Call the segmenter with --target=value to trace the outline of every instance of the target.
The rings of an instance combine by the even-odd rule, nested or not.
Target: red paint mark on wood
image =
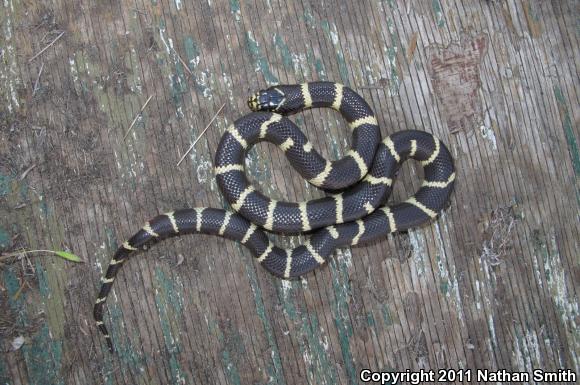
[[[436,97],[439,101],[444,118],[450,131],[455,132],[472,128],[481,120],[482,110],[478,90],[481,85],[479,65],[487,49],[487,35],[479,35],[472,39],[463,41],[459,44],[452,44],[447,47],[429,47],[428,52],[428,67]]]

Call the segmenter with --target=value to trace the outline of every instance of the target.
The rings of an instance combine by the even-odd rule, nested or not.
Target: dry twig
[[[36,164],[33,164],[33,165],[29,167],[22,173],[20,177],[20,181],[24,180],[30,171],[36,167]]]
[[[201,138],[217,117],[218,115],[225,106],[225,102],[218,110],[210,121],[204,129],[200,134],[194,141],[188,149],[183,155],[177,164],[177,166],[179,166],[185,158],[188,153],[192,150],[195,145]]]
[[[184,61],[176,50],[174,50],[175,53],[177,57],[181,63],[185,68],[185,70],[190,74],[188,75],[193,75],[193,74],[189,68],[186,62]]]
[[[143,105],[139,112],[135,117],[127,130],[123,138],[124,141],[128,135],[139,117],[140,117],[146,107],[152,98],[152,94]]]
[[[62,37],[65,33],[65,31],[62,31],[61,33],[46,46],[40,51],[31,58],[29,59],[28,63],[30,63],[42,54]]]
[[[44,62],[42,62],[41,67],[37,76],[37,78],[34,85],[32,96],[34,96],[37,91],[38,91],[39,87],[40,78],[44,68]]]

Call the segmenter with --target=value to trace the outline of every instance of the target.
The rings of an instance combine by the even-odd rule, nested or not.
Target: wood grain
[[[260,0],[49,1],[5,0],[0,8],[0,250],[66,249],[84,258],[84,264],[74,264],[46,255],[15,260],[0,269],[0,384],[304,384],[355,384],[363,367],[379,371],[462,368],[520,371],[570,369],[580,372],[579,300],[580,258],[579,50],[577,24],[578,1],[343,1],[335,2]],[[225,127],[248,111],[245,102],[249,93],[272,84],[336,80],[360,92],[375,110],[384,135],[404,129],[421,129],[437,135],[449,146],[457,162],[457,183],[450,207],[433,224],[360,247],[338,250],[330,263],[298,281],[288,282],[269,276],[243,247],[228,240],[202,235],[167,241],[127,262],[116,283],[105,315],[119,354],[109,355],[91,317],[101,274],[116,247],[152,216],[176,208],[199,206],[226,207],[212,175],[213,155]],[[251,150],[246,162],[252,181],[270,197],[295,201],[324,196],[300,178],[276,147],[262,143]],[[347,150],[349,141],[346,125],[336,112],[314,110],[292,117],[323,154],[335,160]],[[402,168],[391,201],[403,200],[419,187],[422,170],[411,162]],[[223,103],[227,106],[180,166],[176,163]],[[304,237],[275,237],[279,244],[299,245]],[[10,345],[17,336],[25,337],[23,346],[13,352]]]

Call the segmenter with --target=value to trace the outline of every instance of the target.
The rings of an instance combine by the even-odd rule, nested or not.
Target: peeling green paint
[[[268,62],[266,58],[262,52],[258,43],[253,36],[252,31],[246,31],[246,48],[250,54],[256,68],[256,72],[260,71],[263,75],[266,81],[269,85],[273,85],[279,83],[278,78],[273,74],[271,70]]]
[[[321,26],[323,30],[327,36],[331,41],[335,49],[336,60],[337,60],[340,77],[342,83],[348,86],[350,85],[349,78],[349,71],[347,67],[343,52],[340,47],[338,34],[336,26],[334,23],[330,24],[327,20],[321,20]]]
[[[394,8],[395,4],[395,0],[379,0],[383,3],[387,3],[388,4],[390,8]]]
[[[558,86],[554,86],[554,93],[563,117],[563,127],[571,158],[574,171],[576,176],[580,178],[580,152],[577,140],[575,136],[570,114],[567,103],[561,90]]]
[[[374,317],[372,313],[371,312],[367,312],[367,326],[371,327],[371,328],[375,326],[376,325]]]
[[[54,339],[49,330],[49,326],[45,324],[38,330],[28,335],[24,335],[25,342],[21,349],[26,365],[28,379],[28,383],[33,385],[54,384],[64,384],[60,374],[62,367],[62,341]],[[17,300],[13,299],[20,288],[20,282],[16,274],[12,271],[10,267],[6,267],[3,272],[3,283],[8,295],[8,304],[13,311],[16,317],[15,325],[24,329],[29,326],[28,314],[32,311],[37,314],[37,310],[27,309],[26,294],[21,295]],[[0,371],[0,380],[2,375]]]
[[[230,10],[233,15],[234,15],[234,19],[237,21],[240,21],[241,19],[241,10],[240,1],[238,0],[230,0],[229,2],[230,6]]]
[[[111,326],[109,326],[109,331],[114,344],[116,353],[114,357],[107,354],[104,365],[109,373],[115,365],[115,360],[122,361],[124,370],[129,369],[133,377],[140,380],[139,383],[143,383],[147,378],[145,371],[147,364],[147,357],[143,355],[143,350],[133,345],[128,333],[132,333],[133,339],[138,339],[136,328],[127,327],[123,319],[123,312],[118,302],[109,300],[107,304],[108,322]],[[106,379],[110,384],[115,376],[107,376]]]
[[[446,263],[446,257],[445,248],[443,240],[442,228],[447,234],[447,229],[445,225],[441,226],[437,223],[435,223],[437,246],[438,251],[435,257],[437,264],[437,268],[439,275],[439,286],[441,293],[452,300],[455,308],[460,319],[463,319],[463,313],[457,280],[454,278],[457,276],[455,270],[455,265]],[[445,223],[443,213],[441,222]]]
[[[200,62],[200,51],[196,43],[191,36],[186,36],[184,40],[184,47],[187,60],[188,68],[192,70],[196,69]]]
[[[226,373],[231,383],[238,385],[241,384],[241,379],[238,371],[236,366],[234,365],[229,353],[226,349],[222,353],[222,363],[226,369]]]
[[[558,105],[562,121],[562,124],[572,164],[576,179],[575,183],[576,187],[576,200],[579,207],[580,205],[580,152],[577,139],[575,135],[569,108],[561,89],[556,85],[554,88],[554,92]]]
[[[181,104],[183,94],[187,93],[187,79],[186,79],[183,65],[177,56],[174,46],[172,38],[167,35],[165,19],[161,18],[159,20],[159,36],[164,46],[167,57],[172,63],[175,71],[168,74],[170,81],[170,95],[175,106],[179,107]],[[167,67],[166,65],[161,67]],[[167,72],[168,68],[165,69]]]
[[[24,344],[22,348],[27,368],[28,380],[30,384],[39,385],[49,384],[54,385],[64,384],[64,380],[61,375],[62,363],[62,341],[54,341],[50,334],[49,329],[47,325],[43,325],[38,333],[33,336],[28,343]]]
[[[292,294],[295,283],[293,282],[288,282],[284,281],[279,285],[276,286],[278,292],[278,296],[282,299],[282,306],[284,310],[284,313],[288,316],[290,320],[294,321],[298,321],[298,311],[297,311],[293,301],[293,296]]]
[[[175,73],[171,75],[171,80],[170,95],[173,100],[174,105],[177,107],[181,106],[182,95],[187,93],[187,85],[181,63],[176,63],[175,65],[176,69]]]
[[[50,214],[52,210],[51,209],[48,205],[47,201],[45,200],[43,195],[40,195],[39,198],[40,202],[38,207],[40,216],[44,219],[46,219]]]
[[[171,306],[174,311],[179,315],[183,313],[183,288],[180,280],[171,279],[167,277],[165,273],[162,270],[158,269],[155,272],[157,282],[163,294],[172,294],[167,296],[168,302]]]
[[[489,341],[490,347],[490,351],[493,351],[497,349],[498,345],[497,336],[496,337],[495,326],[495,322],[492,314],[488,314],[487,320],[488,332],[490,336],[491,337]]]
[[[9,235],[4,229],[0,228],[0,249],[5,249],[9,248],[11,244],[11,240]]]
[[[281,300],[284,312],[296,327],[293,332],[299,344],[299,349],[306,365],[308,383],[333,384],[337,382],[335,370],[333,363],[329,360],[328,341],[323,329],[321,328],[317,317],[306,312],[299,312],[294,304],[295,298],[292,291],[299,290],[307,290],[307,281],[295,282],[282,281],[277,283],[278,296]]]
[[[181,368],[178,358],[181,349],[179,336],[181,327],[177,321],[182,317],[183,309],[183,288],[181,282],[169,279],[161,269],[155,269],[155,284],[156,290],[155,301],[157,306],[164,342],[169,354],[169,360],[171,375],[173,383],[180,384],[188,383],[187,377]]]
[[[576,320],[580,315],[580,308],[573,292],[569,292],[568,287],[573,287],[573,283],[568,282],[570,278],[564,261],[559,252],[556,242],[556,237],[552,234],[547,240],[545,235],[539,230],[534,230],[532,239],[534,251],[534,258],[539,261],[533,261],[536,268],[541,261],[543,269],[543,275],[541,269],[535,272],[540,284],[546,284],[556,308],[556,311],[564,327],[568,343],[573,346],[570,351],[575,352],[580,352],[580,330],[576,326]],[[576,366],[580,364],[578,355],[571,354]]]
[[[394,324],[390,308],[388,304],[381,304],[381,314],[384,322],[386,326],[390,326]]]
[[[12,190],[12,184],[15,177],[14,175],[10,175],[0,174],[0,197],[3,197],[8,195]]]
[[[282,62],[285,68],[290,70],[294,70],[292,55],[288,46],[280,35],[276,33],[273,38],[275,47],[282,59]]]
[[[432,0],[432,8],[435,15],[435,21],[437,26],[442,28],[445,24],[442,6],[439,0]]]
[[[269,319],[266,314],[266,310],[263,300],[263,296],[255,272],[253,262],[253,258],[243,258],[247,275],[253,295],[256,313],[261,322],[270,351],[271,365],[266,366],[270,379],[269,383],[285,385],[285,383],[280,355],[279,349],[277,345],[274,333]],[[241,256],[244,252],[242,247],[240,244],[236,244],[237,251]]]
[[[11,379],[9,375],[8,371],[2,359],[0,362],[0,383],[3,385],[11,385],[12,383]],[[5,346],[5,343],[1,337],[0,338],[0,343],[2,343],[2,346]]]
[[[297,116],[294,120],[295,123],[298,127],[303,128],[304,126],[304,120],[303,116]]]
[[[394,23],[392,19],[388,17],[387,24],[387,29],[389,32],[391,46],[385,48],[390,73],[389,84],[389,90],[391,96],[398,94],[400,83],[400,77],[398,72],[398,68],[397,59],[399,47],[401,46],[398,34],[396,31]]]
[[[316,28],[315,18],[312,12],[312,10],[307,8],[304,12],[303,17],[302,17],[308,27],[312,28]]]
[[[194,87],[197,93],[210,100],[213,98],[213,91],[212,87],[215,82],[215,74],[207,70],[202,70],[200,65],[202,54],[198,44],[192,37],[188,36],[184,40],[184,49],[186,58],[184,60],[186,61],[187,67],[192,74],[191,78],[193,79]]]
[[[24,292],[16,299],[14,298],[20,287],[20,282],[12,266],[7,266],[0,270],[0,274],[2,277],[2,283],[6,290],[7,302],[15,318],[14,321],[14,326],[25,329],[29,326],[28,315],[26,307],[26,292]],[[7,369],[4,366],[5,360],[0,360],[0,380],[3,385],[12,384],[12,380],[8,375]],[[2,337],[0,337],[1,346],[9,346],[7,341],[4,341]]]
[[[221,358],[222,364],[226,371],[226,374],[230,382],[237,384],[241,383],[239,372],[232,357],[232,353],[239,355],[244,355],[244,350],[241,344],[241,336],[237,332],[233,337],[234,341],[227,341],[225,336],[219,325],[215,320],[206,318],[208,328],[211,334],[215,335],[223,346],[221,349]],[[240,348],[233,352],[228,349],[232,346]]]
[[[445,244],[449,242],[444,242],[444,239],[449,240],[450,236],[449,237],[450,232],[447,223],[448,223],[445,212],[440,215],[440,221],[434,223],[438,250],[437,259],[439,274],[441,281],[440,286],[443,292],[454,306],[457,316],[461,323],[461,327],[465,327],[465,322],[464,307],[462,303],[462,296],[459,287],[459,283],[457,277],[461,275],[456,270],[456,266],[454,263],[450,263],[446,261],[447,256]]]
[[[529,15],[535,23],[540,21],[540,17],[533,7],[532,4],[533,3],[527,3],[526,6]]]
[[[68,265],[67,262],[59,258],[35,258],[33,261],[36,278],[43,305],[42,307],[46,316],[47,326],[49,328],[51,338],[55,341],[61,341],[64,337],[65,318],[64,291],[68,273],[67,269]],[[43,206],[42,204],[34,206],[35,214],[44,220],[43,225],[51,229],[51,233],[50,240],[46,240],[38,239],[38,234],[30,232],[29,228],[26,234],[30,249],[39,248],[37,243],[43,243],[42,249],[61,249],[64,242],[65,232],[64,225],[58,216],[52,210],[48,210],[48,205]],[[22,228],[27,229],[27,226],[21,223]]]
[[[64,337],[64,326],[65,322],[64,311],[64,304],[63,302],[64,294],[59,283],[65,280],[65,262],[59,259],[55,259],[42,263],[40,259],[36,259],[34,263],[39,287],[39,291],[45,303],[45,309],[48,325],[53,338],[58,341]]]
[[[399,75],[398,75],[396,59],[397,55],[397,47],[387,47],[387,56],[389,64],[390,70],[390,87],[391,95],[396,94],[399,86]]]
[[[337,252],[337,257],[331,259],[330,266],[332,270],[332,282],[334,297],[331,303],[331,307],[333,314],[334,322],[338,332],[338,337],[345,369],[351,383],[356,384],[358,380],[358,376],[351,351],[350,340],[353,335],[353,327],[350,319],[348,302],[351,297],[351,291],[348,273],[349,263],[347,263],[348,258],[341,257],[341,254],[345,253],[350,255],[350,259],[352,258],[350,249],[339,249]]]
[[[447,296],[449,292],[449,282],[445,279],[441,279],[439,285],[441,293]]]
[[[159,63],[163,73],[170,78],[170,93],[177,108],[179,118],[183,95],[188,92],[188,80],[189,75],[193,80],[195,90],[206,99],[212,99],[213,95],[212,86],[215,82],[215,75],[207,70],[202,70],[199,66],[201,58],[200,49],[197,43],[190,36],[186,36],[183,44],[186,58],[184,60],[176,50],[174,46],[173,39],[167,35],[164,19],[160,18],[159,23],[160,38],[165,48],[166,59],[171,62],[176,71],[172,72],[168,66],[162,64],[165,62]],[[185,68],[183,62],[188,66]],[[184,70],[188,72],[187,75]]]
[[[26,326],[26,318],[24,306],[25,306],[25,294],[21,296],[17,299],[13,299],[20,288],[20,283],[18,278],[11,266],[3,267],[3,283],[8,295],[8,303],[11,309],[15,311],[16,319],[15,326]]]
[[[298,339],[300,342],[300,350],[305,362],[307,371],[308,383],[313,384],[334,384],[338,383],[333,362],[329,358],[331,357],[328,351],[328,343],[327,338],[320,327],[318,318],[314,315],[309,316],[305,313],[302,317],[300,325],[300,335],[304,337]],[[306,345],[304,342],[306,339]]]
[[[110,227],[106,227],[105,229],[106,241],[106,250],[107,250],[103,257],[103,262],[107,264],[111,255],[116,251],[119,246],[119,245],[114,229]]]
[[[531,359],[533,356],[531,351],[529,342],[530,342],[528,338],[530,334],[530,329],[528,325],[525,329],[515,323],[514,328],[515,339],[513,340],[514,344],[513,350],[514,354],[514,359],[516,366],[517,370],[524,371],[535,366]],[[535,338],[536,346],[535,353],[539,354],[537,347],[537,337]],[[535,364],[538,364],[539,360],[536,360]]]
[[[327,80],[324,64],[321,59],[315,57],[314,51],[310,48],[307,52],[306,57],[307,61],[310,66],[314,68],[314,70],[317,74],[319,79],[322,80]]]

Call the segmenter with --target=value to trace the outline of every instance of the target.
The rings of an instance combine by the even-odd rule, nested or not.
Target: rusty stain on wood
[[[479,66],[487,49],[487,35],[481,35],[472,39],[468,38],[462,40],[460,44],[451,44],[446,48],[429,47],[429,52],[428,62],[431,79],[435,93],[440,101],[444,116],[449,130],[453,133],[475,127],[482,119],[481,102],[479,94],[481,83]]]
[[[407,62],[410,63],[412,62],[417,46],[417,40],[419,35],[416,31],[411,37],[408,44],[407,53]]]
[[[528,28],[530,33],[533,38],[537,38],[541,36],[542,30],[542,26],[541,21],[533,3],[529,2],[530,3],[522,4],[522,6],[526,20]]]
[[[89,263],[72,266],[61,260],[26,257],[0,269],[0,384],[129,384],[192,383],[353,384],[362,368],[384,371],[454,368],[580,370],[578,325],[580,172],[578,91],[576,10],[573,2],[461,1],[412,1],[338,2],[333,6],[314,1],[203,1],[30,2],[7,0],[0,5],[0,252],[28,249],[68,249]],[[451,148],[458,169],[456,190],[449,208],[432,224],[364,246],[338,250],[330,264],[296,282],[281,281],[266,274],[243,247],[228,240],[203,235],[168,240],[127,262],[111,295],[106,316],[118,348],[118,356],[109,355],[90,314],[102,271],[118,245],[152,216],[178,207],[227,207],[212,176],[212,159],[221,135],[236,118],[248,112],[245,102],[249,93],[277,82],[294,83],[313,80],[334,80],[349,84],[363,95],[376,112],[383,135],[406,129],[422,129],[437,134]],[[250,151],[246,164],[250,179],[272,198],[296,201],[324,196],[301,179],[275,147],[261,143]],[[292,117],[322,154],[335,159],[345,152],[349,138],[341,117],[328,111],[310,110]],[[403,165],[391,201],[401,201],[419,187],[418,169],[407,163]],[[229,104],[212,129],[205,133],[180,168],[174,166],[223,103]],[[121,139],[149,96],[155,94],[125,142]],[[275,237],[276,242],[297,246],[305,237]],[[24,336],[24,346],[12,352],[11,341]]]

